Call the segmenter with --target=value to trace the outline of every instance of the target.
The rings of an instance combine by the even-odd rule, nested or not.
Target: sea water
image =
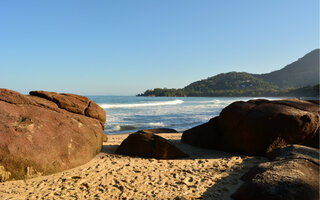
[[[117,134],[129,132],[134,132],[142,129],[159,128],[173,128],[180,132],[201,124],[206,122],[213,117],[219,115],[222,109],[233,102],[242,100],[243,102],[253,98],[237,97],[224,98],[222,97],[146,97],[124,96],[87,96],[105,110],[107,118],[105,125],[105,134]]]

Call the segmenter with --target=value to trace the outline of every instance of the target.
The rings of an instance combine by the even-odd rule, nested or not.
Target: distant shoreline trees
[[[190,92],[183,89],[171,89],[163,88],[165,89],[157,88],[153,90],[148,90],[141,94],[136,95],[139,96],[145,96],[168,97],[267,97],[278,97],[282,96],[293,97],[319,97],[319,84],[313,86],[308,86],[300,88],[294,89],[278,89],[256,90],[227,90],[205,91],[192,91]]]
[[[267,96],[271,97],[286,96],[293,96],[297,97],[302,96],[319,97],[319,84],[313,86],[309,86],[298,88],[283,89],[270,83],[258,78],[251,74],[243,72],[228,72],[230,73],[225,73],[203,80],[195,82],[183,88],[179,89],[157,88],[151,90],[147,90],[143,93],[136,96],[146,96],[169,97],[239,97],[243,96],[250,97],[258,97]]]

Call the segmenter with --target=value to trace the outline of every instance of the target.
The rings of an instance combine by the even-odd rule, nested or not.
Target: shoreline
[[[182,159],[162,160],[133,157],[118,155],[113,153],[119,145],[129,134],[108,135],[108,142],[103,145],[102,151],[86,164],[75,168],[54,174],[26,180],[9,181],[0,184],[0,198],[5,199],[88,199],[164,199],[182,198],[191,199],[197,198],[208,199],[230,199],[230,196],[242,182],[239,179],[244,173],[256,164],[266,161],[266,158],[260,157],[252,157],[240,155],[219,151],[199,148],[185,144],[180,143],[181,133],[161,133],[160,135],[168,140],[185,153],[189,154],[190,158]]]

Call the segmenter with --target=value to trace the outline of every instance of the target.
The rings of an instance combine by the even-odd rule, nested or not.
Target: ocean
[[[171,128],[181,132],[190,128],[206,122],[213,117],[219,115],[222,109],[233,102],[241,100],[246,101],[254,98],[250,97],[231,97],[227,98],[223,97],[146,97],[124,96],[87,96],[106,111],[107,115],[105,126],[105,134],[118,134],[137,131],[142,129],[159,128]]]

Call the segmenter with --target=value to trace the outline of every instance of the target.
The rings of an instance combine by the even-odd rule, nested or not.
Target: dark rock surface
[[[313,162],[318,165],[320,164],[319,161],[320,153],[319,155],[319,150],[314,148],[301,145],[288,145],[288,146],[280,148],[275,149],[272,151],[266,154],[267,158],[268,158],[273,161],[278,160],[282,160],[287,159],[285,160],[292,159],[302,159],[307,160]]]
[[[174,129],[166,128],[158,128],[156,129],[147,129],[141,130],[138,132],[151,133],[155,134],[158,133],[177,133],[179,132]]]
[[[184,153],[165,139],[164,138],[154,134],[142,132],[138,132],[131,134],[122,142],[118,148],[115,153],[118,154],[132,156],[142,157],[146,158],[169,159],[181,158],[188,157],[188,155]]]
[[[312,148],[297,145],[293,145],[271,151],[269,155],[273,161],[260,164],[250,170],[241,179],[245,182],[231,197],[237,200],[255,200],[253,199],[267,200],[271,199],[278,200],[286,199],[291,200],[303,199],[314,200],[319,200],[319,150]]]
[[[0,169],[0,181],[29,178],[37,176],[50,174],[75,167],[85,163],[92,159],[101,150],[103,134],[103,126],[105,118],[105,111],[93,102],[87,98],[71,94],[62,94],[40,91],[30,92],[31,95],[23,95],[15,91],[4,89],[0,89]]]
[[[319,148],[319,126],[320,122],[319,105],[306,101],[294,99],[288,99],[271,101],[260,99],[246,102],[241,101],[235,102],[224,108],[219,116],[212,119],[207,123],[188,130],[183,133],[182,142],[207,148],[218,149],[238,153],[249,155],[263,155],[272,149],[290,144],[301,144]]]
[[[209,122],[203,124],[195,127],[188,130],[184,131],[182,136],[181,141],[188,144],[200,147],[209,148],[217,147],[219,145],[218,142],[220,141],[220,137],[219,133],[217,129],[217,125],[218,117],[215,117],[211,119],[210,118]]]

